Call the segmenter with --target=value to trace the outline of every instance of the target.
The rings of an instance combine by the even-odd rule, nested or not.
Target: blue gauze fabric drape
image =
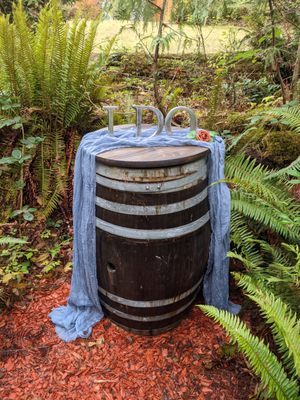
[[[172,135],[167,135],[164,130],[159,136],[150,137],[156,128],[147,128],[139,138],[135,137],[135,127],[122,127],[116,129],[114,136],[109,135],[107,129],[101,130],[87,134],[83,138],[78,149],[75,162],[73,210],[74,235],[73,250],[73,268],[70,293],[66,306],[62,306],[52,310],[50,317],[56,328],[56,332],[61,339],[67,342],[80,338],[86,338],[90,336],[94,324],[103,318],[103,314],[99,300],[96,267],[96,238],[95,215],[95,155],[101,152],[123,147],[168,146],[194,145],[207,147],[211,151],[208,160],[208,174],[209,184],[224,178],[224,158],[225,150],[223,140],[216,136],[214,142],[200,142],[186,137],[188,130],[174,131]],[[218,308],[227,310],[235,314],[239,312],[240,306],[229,302],[229,261],[226,255],[229,248],[230,202],[230,193],[226,183],[220,183],[210,186],[208,192],[210,208],[210,218],[212,231],[207,271],[204,277],[203,286],[203,291],[205,302]]]

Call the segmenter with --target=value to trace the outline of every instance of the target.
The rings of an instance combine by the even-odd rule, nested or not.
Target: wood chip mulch
[[[249,399],[255,390],[257,382],[248,369],[242,357],[236,354],[232,357],[222,356],[222,350],[228,341],[222,329],[203,314],[198,307],[194,307],[188,317],[176,328],[171,331],[156,337],[144,337],[131,334],[116,326],[106,319],[96,325],[90,338],[86,340],[81,339],[70,343],[64,343],[56,336],[54,328],[49,320],[48,315],[52,308],[64,304],[69,292],[69,283],[62,280],[46,290],[32,291],[23,301],[16,303],[11,311],[5,311],[0,317],[0,399],[41,400],[47,399],[60,400],[76,399],[81,400],[195,400],[228,400],[238,400]]]

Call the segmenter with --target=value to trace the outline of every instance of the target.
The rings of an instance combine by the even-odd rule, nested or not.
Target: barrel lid
[[[207,148],[198,146],[167,146],[163,147],[132,147],[116,149],[100,153],[96,156],[96,160],[101,163],[106,165],[120,167],[134,168],[138,167],[143,168],[165,167],[185,164],[207,156],[209,151]]]

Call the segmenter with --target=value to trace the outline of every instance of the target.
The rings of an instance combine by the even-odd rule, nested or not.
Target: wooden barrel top
[[[116,149],[100,153],[96,157],[97,161],[110,166],[136,168],[144,168],[165,167],[185,164],[207,156],[209,151],[208,148],[196,146],[165,146],[163,147],[132,147]]]

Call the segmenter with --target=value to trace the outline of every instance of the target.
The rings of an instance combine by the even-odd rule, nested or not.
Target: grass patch
[[[205,26],[203,29],[203,34],[205,39],[206,49],[208,54],[213,54],[225,50],[225,47],[229,47],[235,40],[238,44],[242,40],[246,33],[240,27],[229,25],[217,25],[215,26]],[[125,22],[114,20],[105,20],[99,25],[96,38],[96,46],[111,38],[119,32],[122,26],[126,26]],[[118,36],[117,47],[121,49],[125,48],[128,50],[135,50],[138,43],[138,39],[135,33],[131,29],[126,29]],[[171,45],[168,53],[174,54],[191,53],[195,53],[197,50],[196,42],[194,42],[183,50],[181,40],[174,40]],[[190,37],[196,39],[197,35],[196,29],[186,26],[183,31]],[[155,35],[156,31],[155,26],[148,25],[145,35]],[[147,45],[149,46],[151,42],[151,38],[148,38]],[[177,25],[172,25],[173,29],[178,29]]]

